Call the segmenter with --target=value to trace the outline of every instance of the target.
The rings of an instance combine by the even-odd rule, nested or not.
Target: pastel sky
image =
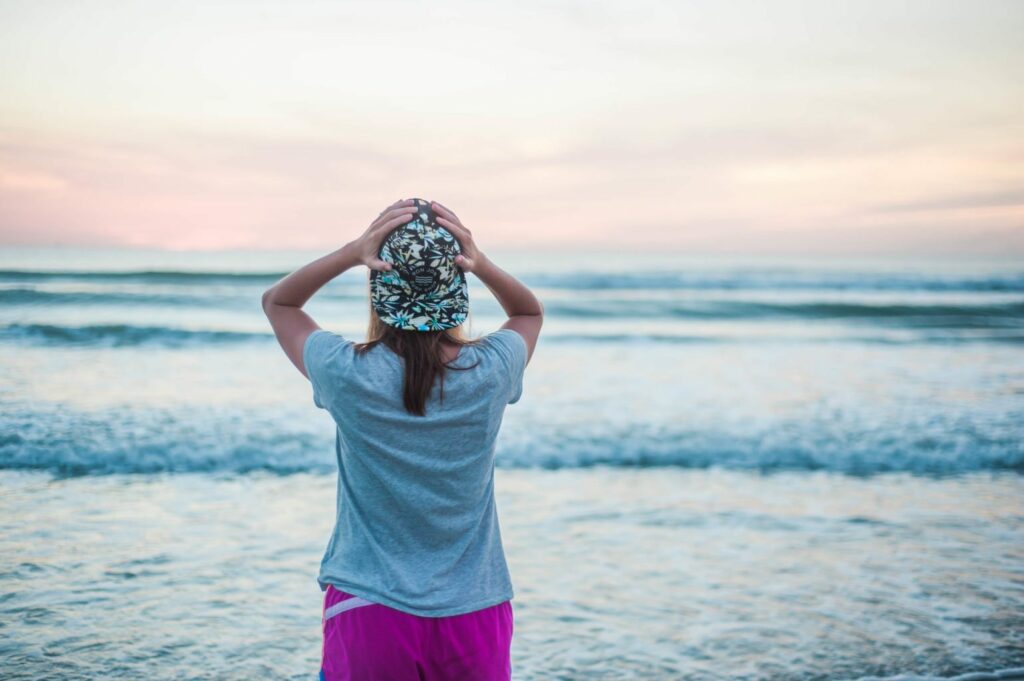
[[[606,249],[760,253],[1024,253],[1024,2],[676,2],[390,2],[77,2],[0,1],[0,244],[126,245],[180,249],[337,247],[360,233],[386,204],[411,195],[439,200],[458,213],[482,247],[535,249],[571,245]]]

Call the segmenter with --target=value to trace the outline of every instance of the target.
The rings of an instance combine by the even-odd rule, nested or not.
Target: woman
[[[286,276],[263,295],[263,306],[284,352],[311,382],[315,406],[327,410],[336,422],[336,452],[339,469],[335,526],[321,564],[318,582],[324,593],[322,666],[322,680],[511,679],[512,588],[501,540],[493,492],[494,447],[505,406],[520,399],[524,369],[534,349],[543,320],[543,307],[529,289],[489,260],[477,247],[469,230],[445,206],[409,198],[387,208],[358,239]],[[359,344],[322,329],[301,307],[328,281],[358,264],[370,268],[371,316],[367,341]],[[500,329],[477,340],[466,340],[459,330],[468,315],[466,272],[473,272],[497,298],[509,317]]]

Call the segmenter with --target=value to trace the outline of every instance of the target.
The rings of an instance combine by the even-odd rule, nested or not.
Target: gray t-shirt
[[[330,413],[336,424],[336,449],[338,468],[336,523],[321,564],[318,582],[323,591],[329,583],[346,592],[419,616],[440,617],[475,611],[512,599],[513,590],[502,544],[494,496],[494,462],[495,442],[506,405],[519,401],[528,352],[525,340],[513,329],[500,329],[461,349],[454,366],[480,365],[465,371],[446,371],[443,404],[438,401],[439,381],[435,381],[423,417],[409,414],[403,406],[402,394],[404,361],[381,343],[359,356],[351,340],[321,329],[310,334],[304,346],[304,363],[313,388],[314,404]]]

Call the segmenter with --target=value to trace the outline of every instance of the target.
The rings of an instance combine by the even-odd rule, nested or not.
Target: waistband
[[[327,620],[350,609],[377,604],[364,598],[352,595],[335,588],[333,585],[328,585],[325,595],[325,600],[330,602],[332,595],[336,595],[341,599],[325,608],[323,619]]]

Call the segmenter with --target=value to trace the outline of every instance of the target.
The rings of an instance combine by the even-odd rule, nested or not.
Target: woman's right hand
[[[437,222],[450,231],[457,240],[461,248],[461,254],[456,256],[454,263],[465,272],[472,272],[485,257],[475,245],[470,230],[463,226],[458,217],[444,206],[436,202],[432,202],[431,207],[437,215]]]

